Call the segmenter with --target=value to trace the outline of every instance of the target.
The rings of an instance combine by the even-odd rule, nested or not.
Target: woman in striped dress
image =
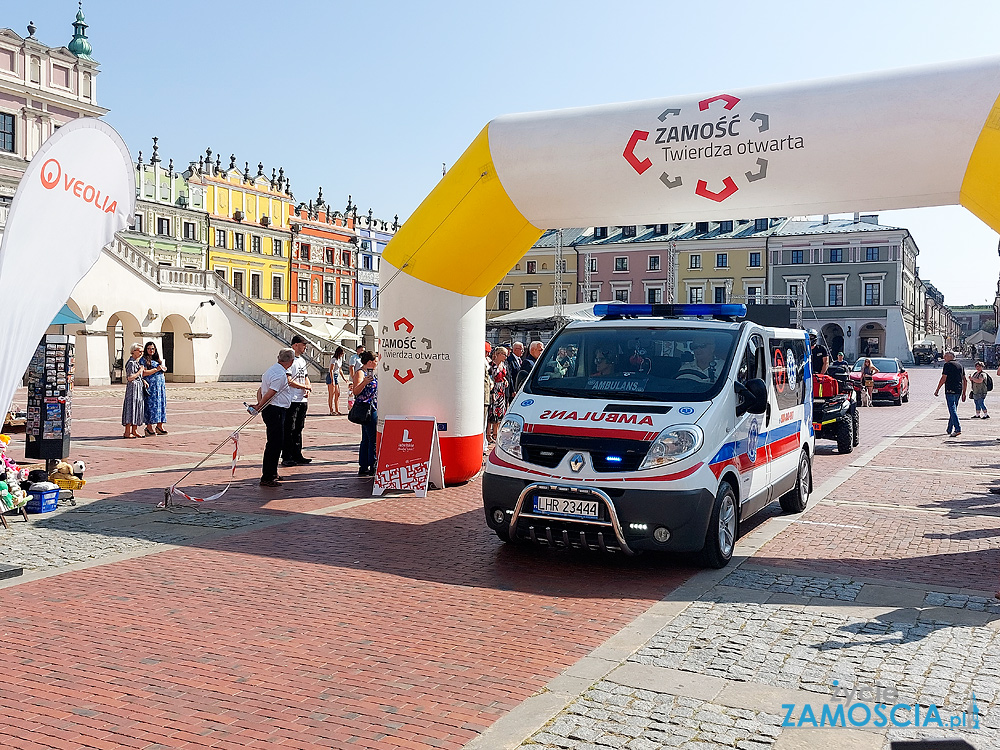
[[[126,387],[122,416],[122,423],[125,428],[123,438],[138,438],[143,436],[138,433],[138,427],[145,423],[145,397],[142,376],[143,367],[140,358],[142,354],[141,344],[133,343],[130,349],[130,359],[125,362],[124,368]]]

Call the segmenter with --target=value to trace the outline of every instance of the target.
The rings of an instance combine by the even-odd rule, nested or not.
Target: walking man
[[[947,435],[955,437],[961,435],[961,429],[957,411],[959,400],[964,402],[966,398],[967,383],[963,367],[955,359],[954,351],[949,350],[944,353],[944,363],[940,379],[934,395],[938,397],[941,387],[945,387],[945,397],[949,412],[949,419],[947,429]]]
[[[291,389],[289,385],[288,370],[292,366],[295,359],[295,351],[289,348],[283,348],[278,352],[277,362],[266,370],[262,377],[258,400],[253,408],[261,413],[266,429],[266,443],[263,455],[262,471],[260,487],[280,487],[278,471],[278,462],[283,449],[286,413],[291,402]]]
[[[296,354],[292,366],[288,371],[288,378],[291,402],[285,420],[285,432],[283,444],[282,466],[304,465],[312,462],[312,458],[305,458],[302,454],[302,433],[308,407],[308,396],[311,391],[311,385],[308,375],[307,364],[303,356],[308,341],[304,337],[297,335],[292,337],[291,348]]]

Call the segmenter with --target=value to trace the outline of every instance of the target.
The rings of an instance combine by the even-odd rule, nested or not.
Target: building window
[[[245,235],[240,232],[234,232],[234,249],[238,251],[245,251]]]
[[[0,151],[15,153],[15,115],[4,113],[0,113]]]
[[[365,251],[371,250],[370,249],[370,244],[369,240],[362,240],[361,243],[361,249]]]
[[[660,236],[664,235],[668,233],[668,224],[656,224],[654,227],[654,236]]]
[[[335,284],[332,282],[324,282],[324,294],[323,303],[326,305],[335,305]]]
[[[525,308],[531,308],[536,307],[538,303],[538,291],[536,290],[530,289],[525,291]]]
[[[791,264],[802,264],[804,261],[804,250],[792,250],[791,253]]]
[[[334,265],[334,252],[333,248],[328,247],[324,249],[325,261],[328,265]]]
[[[590,272],[595,273],[598,271],[597,265],[597,259],[594,257],[589,257],[589,264]]]
[[[616,301],[628,303],[629,301],[629,289],[616,289],[614,292],[614,297]]]
[[[866,261],[879,261],[879,247],[865,247]]]
[[[372,270],[372,257],[368,255],[363,255],[362,259],[363,261],[363,269],[368,270]]]
[[[701,258],[700,254],[693,254],[690,256],[689,269],[701,269],[702,265],[701,262]]]
[[[244,291],[244,275],[243,271],[233,270],[232,279],[232,285],[236,290],[242,294]]]
[[[754,224],[754,232],[764,231],[768,229],[768,219],[755,219]]]
[[[191,222],[183,222],[183,235],[185,239],[193,240],[197,239],[196,232],[196,227],[195,223]]]
[[[601,227],[594,227],[594,239],[603,239],[607,238],[608,234],[608,229],[605,225]]]
[[[624,256],[619,256],[614,258],[614,272],[623,272],[628,271],[628,258]]]
[[[793,303],[800,299],[800,293],[798,284],[789,284],[787,287],[787,294],[791,299]]]
[[[726,303],[726,287],[714,287],[714,303]]]
[[[308,278],[298,277],[298,286],[297,301],[302,302],[308,302],[309,290],[309,282]]]
[[[733,231],[733,221],[729,220],[720,222],[720,233],[729,233]]]
[[[350,285],[348,284],[342,283],[340,288],[341,294],[341,305],[346,306],[350,306],[351,303],[350,298]]]
[[[250,278],[250,296],[255,299],[261,299],[261,274],[251,273]]]
[[[693,287],[689,289],[689,303],[702,303],[704,300],[704,292],[703,288],[699,287]]]
[[[216,267],[214,270],[215,274],[224,281],[227,279],[227,270],[223,267]]]
[[[558,302],[562,304],[566,304],[568,299],[568,293],[566,289],[561,289],[554,292],[554,297]]]
[[[259,236],[251,235],[251,253],[262,254],[262,238]]]
[[[844,306],[844,283],[830,283],[828,286],[828,306]]]
[[[309,261],[310,259],[310,245],[306,244],[301,244],[300,247],[299,256],[300,260]]]
[[[510,310],[510,294],[509,290],[500,290],[498,294],[497,303],[497,309],[502,310]]]
[[[843,262],[843,249],[839,248],[832,248],[830,251],[830,263],[839,263]]]
[[[346,268],[351,267],[351,254],[349,250],[341,250],[341,265]]]
[[[866,282],[864,285],[864,304],[867,306],[877,306],[881,305],[881,283],[877,282]],[[877,248],[868,248],[871,249],[875,249],[877,252]]]
[[[753,267],[757,268],[761,267],[761,252],[749,252],[749,267]]]
[[[696,222],[696,234],[703,234],[708,233],[709,229],[709,222]]]
[[[163,236],[170,236],[170,220],[167,218],[157,217],[157,234]]]
[[[131,228],[138,232],[143,232],[144,217],[142,213],[135,213],[133,219],[133,225]]]
[[[757,286],[747,286],[747,304],[760,304],[761,287]]]
[[[598,302],[598,291],[596,290],[591,290],[589,293],[589,302]]]
[[[535,274],[537,267],[537,262],[533,260],[526,262],[526,273],[531,274]]]
[[[716,268],[728,268],[728,253],[717,253],[716,258]]]
[[[622,226],[622,236],[625,238],[634,238],[636,235],[636,225],[630,225],[628,226]]]
[[[363,289],[363,307],[367,309],[372,307],[373,298],[371,289]]]
[[[658,288],[651,288],[647,290],[647,304],[660,304],[662,301],[662,290]]]
[[[272,241],[273,245],[272,255],[279,257],[283,257],[283,244],[281,240],[275,239]]]
[[[283,297],[283,277],[278,275],[272,275],[272,289],[271,296],[272,300],[281,300]]]
[[[656,271],[660,270],[660,256],[649,256],[648,261],[648,271]]]

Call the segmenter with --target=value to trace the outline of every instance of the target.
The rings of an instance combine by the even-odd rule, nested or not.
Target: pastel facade
[[[231,155],[228,167],[223,168],[218,156],[213,164],[210,151],[184,174],[193,189],[200,188],[204,190],[208,229],[208,265],[211,270],[265,310],[275,315],[290,315],[291,244],[290,215],[294,199],[283,171],[268,178],[259,163],[255,175],[247,163],[242,170],[237,168],[235,157]]]
[[[358,218],[356,206],[352,206],[349,196],[348,210],[353,216],[358,235],[357,278],[355,301],[356,330],[361,337],[366,348],[373,350],[377,348],[378,338],[377,330],[378,326],[380,284],[379,279],[379,272],[383,250],[400,227],[397,215],[391,225],[388,221],[374,217],[372,208],[367,215]]]
[[[27,38],[9,29],[0,29],[0,205],[8,205],[28,162],[46,139],[59,127],[79,117],[102,117],[108,110],[97,105],[97,80],[99,64],[91,57],[92,50],[86,35],[87,25],[81,10],[75,19],[73,37],[67,46],[49,47],[35,37],[36,28],[29,22]]]
[[[547,230],[515,266],[487,296],[487,320],[513,312],[541,306],[552,306],[560,294],[564,305],[577,302],[577,257],[574,246],[584,229],[562,229],[563,261],[561,280],[557,280],[556,265],[558,230]]]

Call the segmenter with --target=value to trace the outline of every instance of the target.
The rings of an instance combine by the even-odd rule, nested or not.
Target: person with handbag
[[[354,395],[354,403],[349,412],[348,418],[353,423],[361,425],[361,442],[359,448],[359,469],[358,476],[374,476],[376,472],[377,410],[377,394],[376,355],[370,351],[364,351],[359,358],[359,368],[354,371],[350,392]]]
[[[145,435],[150,436],[168,434],[163,425],[166,420],[165,374],[167,367],[158,353],[156,342],[150,341],[145,344],[141,362],[143,367],[142,372],[142,382],[145,398],[145,416],[146,422]]]

